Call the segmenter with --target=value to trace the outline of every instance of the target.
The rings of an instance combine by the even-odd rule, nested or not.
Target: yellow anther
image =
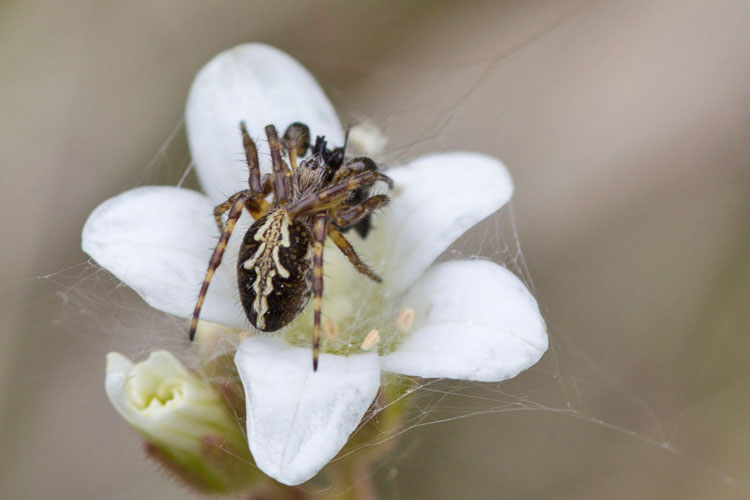
[[[323,332],[327,339],[333,339],[337,338],[340,330],[336,320],[328,316],[323,316],[321,320],[321,324]]]
[[[372,329],[366,336],[364,340],[361,345],[361,349],[368,351],[374,347],[380,340],[379,333],[377,329]]]
[[[413,308],[406,307],[402,307],[399,312],[396,319],[396,326],[399,331],[403,333],[410,332],[414,324],[416,318],[416,314]]]

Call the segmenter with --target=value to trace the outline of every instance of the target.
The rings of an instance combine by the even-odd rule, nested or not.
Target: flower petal
[[[197,192],[172,187],[148,186],[127,191],[103,203],[89,216],[82,233],[82,249],[98,263],[132,288],[150,305],[165,312],[183,317],[191,316],[219,232],[214,221],[212,204],[208,198]],[[211,283],[201,314],[202,319],[244,329],[247,323],[238,301],[234,266],[231,257],[217,271]]]
[[[245,121],[250,135],[257,143],[261,165],[270,171],[270,156],[263,127],[273,123],[281,136],[289,124],[297,121],[307,124],[313,136],[324,135],[334,146],[343,144],[343,133],[334,109],[322,90],[309,72],[294,59],[277,49],[261,44],[244,44],[216,55],[196,76],[189,94],[186,110],[186,127],[192,156],[198,176],[205,192],[217,203],[222,202],[231,194],[247,187],[248,177],[239,125],[240,121]]]
[[[368,247],[376,246],[372,255],[378,255],[381,263],[375,267],[380,271],[384,268],[385,282],[393,294],[403,291],[416,281],[433,261],[466,231],[505,205],[512,198],[513,184],[509,173],[503,164],[496,159],[481,154],[465,152],[453,152],[430,155],[415,160],[406,166],[389,170],[388,175],[393,178],[396,187],[391,205],[383,212],[385,217],[376,219],[374,234],[364,241]]]
[[[313,477],[338,453],[361,420],[377,394],[380,381],[380,370],[377,356],[373,353],[344,356],[321,353],[318,371],[312,372],[311,349],[290,346],[276,336],[251,336],[242,342],[234,358],[245,389],[247,409],[247,436],[251,452],[257,464],[266,474],[287,485],[300,484]]]
[[[134,366],[134,363],[124,356],[116,352],[107,353],[106,364],[105,390],[112,404],[119,414],[130,421],[131,415],[131,410],[128,405],[125,391],[126,381],[129,374]]]
[[[415,330],[394,352],[382,357],[383,370],[410,375],[483,381],[501,381],[515,376],[538,361],[547,348],[548,342],[545,325],[536,301],[521,281],[507,269],[488,261],[475,260],[471,261],[453,261],[440,264],[429,270],[410,291],[402,304],[415,309],[417,320]]]

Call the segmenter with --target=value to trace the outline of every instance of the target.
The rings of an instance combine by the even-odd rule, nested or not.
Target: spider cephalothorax
[[[190,339],[194,337],[201,308],[210,282],[222,259],[227,243],[244,207],[256,220],[246,233],[240,250],[237,267],[239,294],[245,313],[254,327],[262,331],[275,331],[289,324],[304,308],[312,294],[314,298],[313,367],[317,369],[320,333],[323,280],[322,265],[323,244],[328,236],[360,272],[379,283],[380,279],[358,256],[342,233],[353,227],[364,237],[369,229],[369,214],[389,202],[387,195],[369,195],[369,187],[380,180],[392,187],[392,181],[379,171],[372,159],[361,157],[346,161],[344,148],[329,150],[323,137],[318,137],[309,157],[297,163],[310,150],[309,128],[300,122],[290,125],[280,142],[275,126],[269,124],[265,129],[271,153],[273,172],[261,179],[256,147],[242,122],[240,126],[249,170],[249,188],[234,194],[215,208],[214,213],[221,236],[212,256],[195,308],[190,328]],[[282,157],[282,147],[288,155],[289,166]],[[227,220],[225,225],[221,216],[227,211]],[[270,203],[266,198],[273,193]]]

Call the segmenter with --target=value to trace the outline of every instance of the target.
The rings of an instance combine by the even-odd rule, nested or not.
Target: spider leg
[[[294,218],[332,208],[344,201],[350,192],[364,186],[368,186],[378,181],[388,182],[392,186],[392,180],[380,172],[368,170],[354,175],[338,183],[329,186],[315,193],[305,196],[294,203],[287,209],[291,217]]]
[[[347,239],[336,229],[332,226],[329,226],[328,230],[328,234],[337,246],[354,266],[361,273],[378,283],[382,282],[382,278],[375,273],[368,265],[361,261],[361,260]]]
[[[344,179],[361,172],[378,170],[375,162],[369,158],[365,157],[357,157],[359,158],[354,158],[348,161],[337,170],[332,180],[332,183],[337,183]]]
[[[246,159],[249,169],[249,184],[250,190],[253,195],[256,195],[262,192],[258,155],[257,148],[254,142],[250,137],[248,133],[244,122],[240,122],[240,127],[243,139],[243,144],[245,151]]]
[[[271,207],[271,204],[267,201],[265,199],[271,192],[273,188],[272,183],[272,177],[268,174],[266,174],[263,179],[262,183],[261,192],[256,195],[252,198],[247,200],[246,205],[247,210],[249,211],[255,220],[266,214]]]
[[[365,172],[375,172],[382,177],[377,179],[387,183],[390,189],[394,187],[393,182],[390,178],[377,171],[377,166],[374,161],[366,157],[358,157],[350,160],[344,165],[337,170],[331,182],[335,184],[353,176]]]
[[[339,167],[332,181],[334,183],[339,182],[341,179],[349,177],[357,173],[370,170],[376,170],[377,166],[374,161],[367,157],[358,157],[349,160],[345,165]],[[346,230],[353,229],[364,239],[370,230],[370,217],[366,215],[361,218],[356,222],[351,223],[347,225]],[[354,205],[358,204],[369,197],[369,190],[367,186],[356,190],[351,194],[347,200],[349,205]],[[394,187],[389,184],[389,187]]]
[[[272,159],[273,169],[273,189],[275,204],[277,206],[285,204],[288,200],[286,179],[291,173],[288,167],[281,157],[281,149],[276,128],[272,125],[267,125],[265,131],[267,136]]]
[[[240,127],[242,135],[246,158],[249,169],[249,182],[250,189],[241,191],[231,196],[228,200],[214,208],[214,216],[220,233],[223,233],[224,227],[222,215],[232,207],[239,197],[245,197],[246,200],[245,205],[247,209],[256,220],[265,213],[269,208],[268,203],[263,199],[271,192],[272,186],[267,176],[261,184],[257,148],[254,142],[249,136],[244,122],[240,122]]]
[[[313,370],[317,371],[319,351],[321,324],[321,316],[323,285],[323,251],[326,235],[327,217],[324,212],[315,216],[313,224],[313,237],[314,241],[313,254],[313,273],[312,284],[314,311],[313,340]]]
[[[350,206],[345,206],[337,210],[333,216],[333,223],[342,230],[347,229],[358,222],[372,211],[376,210],[386,205],[390,200],[388,196],[384,195],[375,195],[365,200],[358,204]]]
[[[249,136],[244,122],[240,122],[240,126],[243,138],[243,143],[245,151],[246,159],[249,169],[249,184],[250,188],[248,192],[256,201],[264,198],[270,194],[273,188],[272,181],[273,176],[270,174],[265,174],[261,180],[257,148],[254,142]]]
[[[222,215],[228,211],[240,197],[246,197],[247,200],[251,195],[250,190],[245,190],[236,193],[229,198],[223,204],[217,205],[214,209],[214,215],[219,232],[220,233],[224,233],[224,225]]]
[[[199,294],[192,318],[189,333],[189,337],[192,342],[194,338],[200,313],[208,288],[216,270],[221,263],[226,247],[228,241],[247,201],[248,201],[244,192],[240,192],[229,210],[228,219],[220,238],[210,260],[208,268],[201,288]]]
[[[214,208],[214,216],[220,233],[223,233],[224,227],[222,215],[230,209],[239,198],[244,197],[245,203],[245,207],[255,220],[259,218],[267,212],[270,204],[264,198],[268,193],[260,193],[253,196],[250,190],[245,190],[234,194],[225,202],[219,205]]]

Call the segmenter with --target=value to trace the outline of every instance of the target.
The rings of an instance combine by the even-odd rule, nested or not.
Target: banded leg
[[[246,197],[250,196],[250,190],[245,190],[236,193],[229,198],[223,204],[217,205],[214,209],[214,215],[219,232],[222,233],[224,232],[224,225],[222,215],[231,209],[231,208],[240,197]]]
[[[228,241],[241,214],[247,200],[241,191],[229,210],[228,219],[225,227],[210,260],[208,268],[202,285],[199,294],[191,322],[189,333],[189,337],[192,342],[194,338],[200,313],[209,285],[217,269],[221,263]]]
[[[340,168],[333,180],[335,182],[342,177],[347,177],[353,175],[358,172],[377,169],[377,165],[370,159],[366,157],[350,159],[343,168]],[[365,239],[371,228],[369,215],[365,214],[355,222],[353,221],[346,225],[346,230],[353,229],[363,238]],[[369,187],[365,186],[354,191],[347,200],[349,205],[357,205],[369,198]]]
[[[372,159],[365,157],[360,157],[351,159],[338,169],[332,180],[334,184],[344,179],[365,171],[377,171],[377,164]]]
[[[313,274],[312,283],[314,314],[313,337],[313,370],[317,371],[319,351],[321,324],[321,317],[323,286],[323,251],[326,234],[327,218],[325,214],[319,214],[314,217],[313,236],[314,241],[313,254]]]
[[[269,207],[268,202],[263,197],[263,193],[258,194],[254,198],[249,189],[234,194],[225,202],[219,205],[214,208],[214,216],[220,233],[223,233],[224,227],[222,215],[229,210],[240,197],[244,197],[245,201],[245,207],[255,220],[256,220],[266,213]]]
[[[244,122],[240,122],[240,127],[243,139],[243,144],[247,162],[249,169],[249,184],[251,195],[257,195],[262,192],[260,172],[257,147],[254,142],[250,137],[248,133]]]
[[[328,234],[337,246],[360,273],[368,277],[374,281],[379,283],[383,281],[372,269],[359,258],[352,246],[344,236],[337,230],[333,226],[329,226],[328,230]]]
[[[386,205],[390,200],[387,195],[375,195],[355,205],[345,207],[336,211],[333,216],[333,223],[341,229],[346,229],[355,224],[371,212]]]
[[[274,199],[277,206],[285,204],[288,200],[286,180],[290,172],[288,167],[283,160],[281,156],[281,149],[276,128],[272,125],[267,125],[265,130],[268,140],[272,160],[273,170],[273,185]]]
[[[331,185],[316,193],[311,194],[300,199],[287,209],[292,218],[329,208],[340,202],[342,197],[347,197],[350,192],[355,190],[360,187],[372,185],[377,181],[383,181],[392,186],[392,180],[380,172],[374,171],[365,171],[352,176],[336,184]]]
[[[244,122],[240,122],[240,126],[243,138],[243,143],[247,162],[249,170],[249,194],[255,201],[263,199],[271,193],[272,187],[272,174],[267,174],[261,179],[257,148],[254,142],[249,136]],[[266,206],[261,207],[263,214],[268,207]]]

